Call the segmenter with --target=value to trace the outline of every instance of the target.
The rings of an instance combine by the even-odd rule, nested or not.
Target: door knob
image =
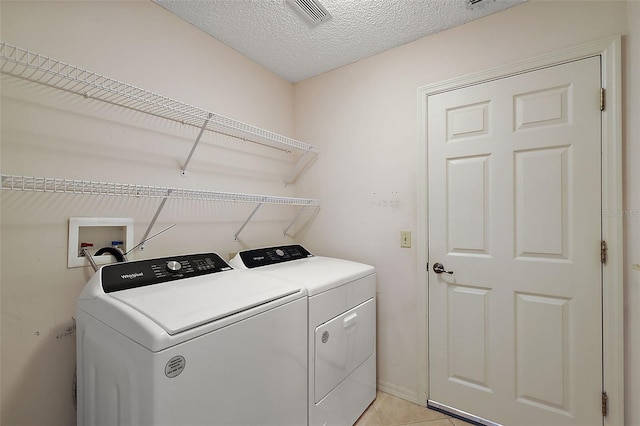
[[[447,271],[441,263],[438,262],[433,265],[433,271],[438,274],[444,273],[449,274],[453,274],[453,271]]]

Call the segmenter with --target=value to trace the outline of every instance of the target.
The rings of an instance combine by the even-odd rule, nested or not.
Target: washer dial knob
[[[281,249],[276,249],[275,252],[277,255],[281,257],[285,255],[285,252]]]
[[[167,270],[172,271],[170,272],[175,272],[179,271],[182,267],[181,263],[177,261],[171,260],[173,261],[168,261],[166,266]]]

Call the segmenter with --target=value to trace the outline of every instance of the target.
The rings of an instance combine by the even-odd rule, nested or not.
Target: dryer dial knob
[[[277,255],[281,257],[285,255],[285,252],[281,249],[276,249],[275,252]]]
[[[170,272],[175,272],[179,271],[182,267],[181,263],[177,261],[175,261],[171,260],[173,261],[168,261],[166,266],[167,270],[172,271]]]

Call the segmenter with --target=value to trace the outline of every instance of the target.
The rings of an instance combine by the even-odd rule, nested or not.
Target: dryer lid
[[[129,306],[162,327],[168,334],[172,335],[251,309],[296,293],[302,293],[300,286],[275,279],[266,279],[262,276],[246,271],[232,270],[217,274],[194,277],[111,293],[106,296],[113,298]]]
[[[347,284],[376,273],[373,266],[341,259],[318,256],[312,257],[258,267],[251,270],[299,284],[305,288],[309,297],[314,296],[325,291]],[[230,263],[235,266],[235,262]]]

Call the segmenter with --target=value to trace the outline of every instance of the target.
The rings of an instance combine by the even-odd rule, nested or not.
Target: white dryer
[[[169,425],[285,425],[300,426],[307,422],[306,396],[307,374],[307,311],[306,290],[295,284],[249,271],[232,270],[217,254],[207,253],[114,264],[102,267],[88,282],[77,301],[78,425],[146,425],[150,426]]]
[[[335,258],[315,256],[298,244],[243,251],[237,254],[229,263],[235,268],[243,268],[261,272],[267,277],[283,279],[306,288],[308,295],[308,378],[309,382],[308,401],[308,422],[309,426],[340,425],[352,425],[376,397],[376,289],[375,268],[369,265]]]

